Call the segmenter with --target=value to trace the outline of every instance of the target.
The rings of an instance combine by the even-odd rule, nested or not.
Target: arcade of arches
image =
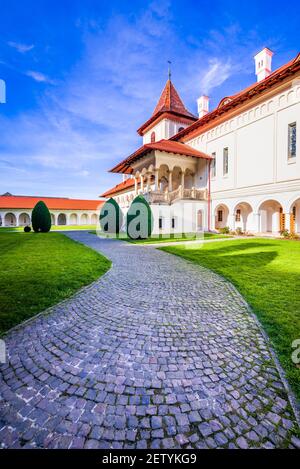
[[[231,212],[229,207],[222,203],[217,206],[214,211],[214,228],[217,229],[228,227],[232,230],[239,228],[245,232],[247,231],[257,233],[278,233],[286,229],[291,233],[300,233],[300,197],[293,202],[288,210],[284,211],[283,204],[276,200],[270,199],[261,203],[255,213],[252,206],[247,202],[242,201],[236,205]]]

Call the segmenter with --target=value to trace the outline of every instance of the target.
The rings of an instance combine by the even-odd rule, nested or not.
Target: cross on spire
[[[171,63],[173,63],[169,60],[167,61],[168,63],[168,79],[171,80]]]

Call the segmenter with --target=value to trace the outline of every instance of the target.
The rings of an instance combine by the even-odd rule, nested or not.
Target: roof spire
[[[169,60],[167,61],[168,63],[168,79],[171,80],[171,63],[173,63]]]

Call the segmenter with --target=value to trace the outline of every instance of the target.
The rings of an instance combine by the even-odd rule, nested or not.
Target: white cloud
[[[40,72],[36,71],[28,70],[30,71],[26,71],[25,74],[26,75],[34,79],[35,81],[45,83],[51,84],[55,84],[56,83],[55,80],[50,79],[48,76]]]
[[[25,53],[33,49],[34,47],[34,45],[32,44],[16,43],[18,42],[9,41],[7,44],[11,47],[17,50],[17,51],[21,53]]]
[[[169,2],[153,2],[151,6],[135,17],[113,16],[105,27],[92,18],[93,27],[88,29],[85,23],[78,19],[77,28],[83,32],[84,52],[79,60],[63,81],[56,82],[40,72],[30,70],[25,73],[36,81],[45,84],[45,91],[35,112],[27,112],[10,120],[0,116],[2,147],[1,157],[6,161],[11,161],[15,168],[24,168],[29,174],[29,180],[19,177],[16,171],[10,174],[12,184],[11,191],[16,192],[13,182],[28,192],[45,192],[60,195],[95,197],[111,185],[119,182],[118,176],[105,172],[137,148],[142,143],[135,130],[151,115],[167,78],[167,60],[172,59],[174,83],[189,110],[196,112],[196,98],[202,93],[212,93],[218,87],[218,92],[224,91],[222,85],[234,74],[244,70],[246,61],[251,63],[252,48],[256,47],[246,34],[242,41],[237,33],[238,27],[205,35],[205,39],[184,41],[178,35],[170,14]],[[42,185],[45,190],[37,189]],[[56,83],[55,87],[47,86]]]
[[[229,61],[225,62],[218,58],[214,58],[209,60],[208,67],[207,71],[201,76],[199,83],[199,87],[200,93],[208,94],[215,88],[219,86],[225,82],[233,72],[233,68],[234,69]]]

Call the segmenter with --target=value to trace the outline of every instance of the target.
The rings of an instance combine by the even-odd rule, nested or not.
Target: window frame
[[[211,161],[211,179],[215,179],[216,177],[216,152],[212,152],[211,156],[212,156],[213,159]]]
[[[229,170],[229,149],[228,147],[224,147],[223,150],[223,177],[224,177],[228,176]],[[226,173],[225,171],[226,168]]]
[[[217,212],[217,216],[218,222],[223,222],[223,210],[221,209],[220,208]]]
[[[288,160],[291,161],[295,161],[295,159],[297,155],[297,122],[295,121],[293,122],[288,124]],[[294,144],[292,140],[293,138],[293,130],[295,133],[295,141]],[[294,145],[294,150],[295,150],[293,155],[292,151],[291,151]]]
[[[237,222],[241,222],[241,209],[236,209],[235,220]]]

